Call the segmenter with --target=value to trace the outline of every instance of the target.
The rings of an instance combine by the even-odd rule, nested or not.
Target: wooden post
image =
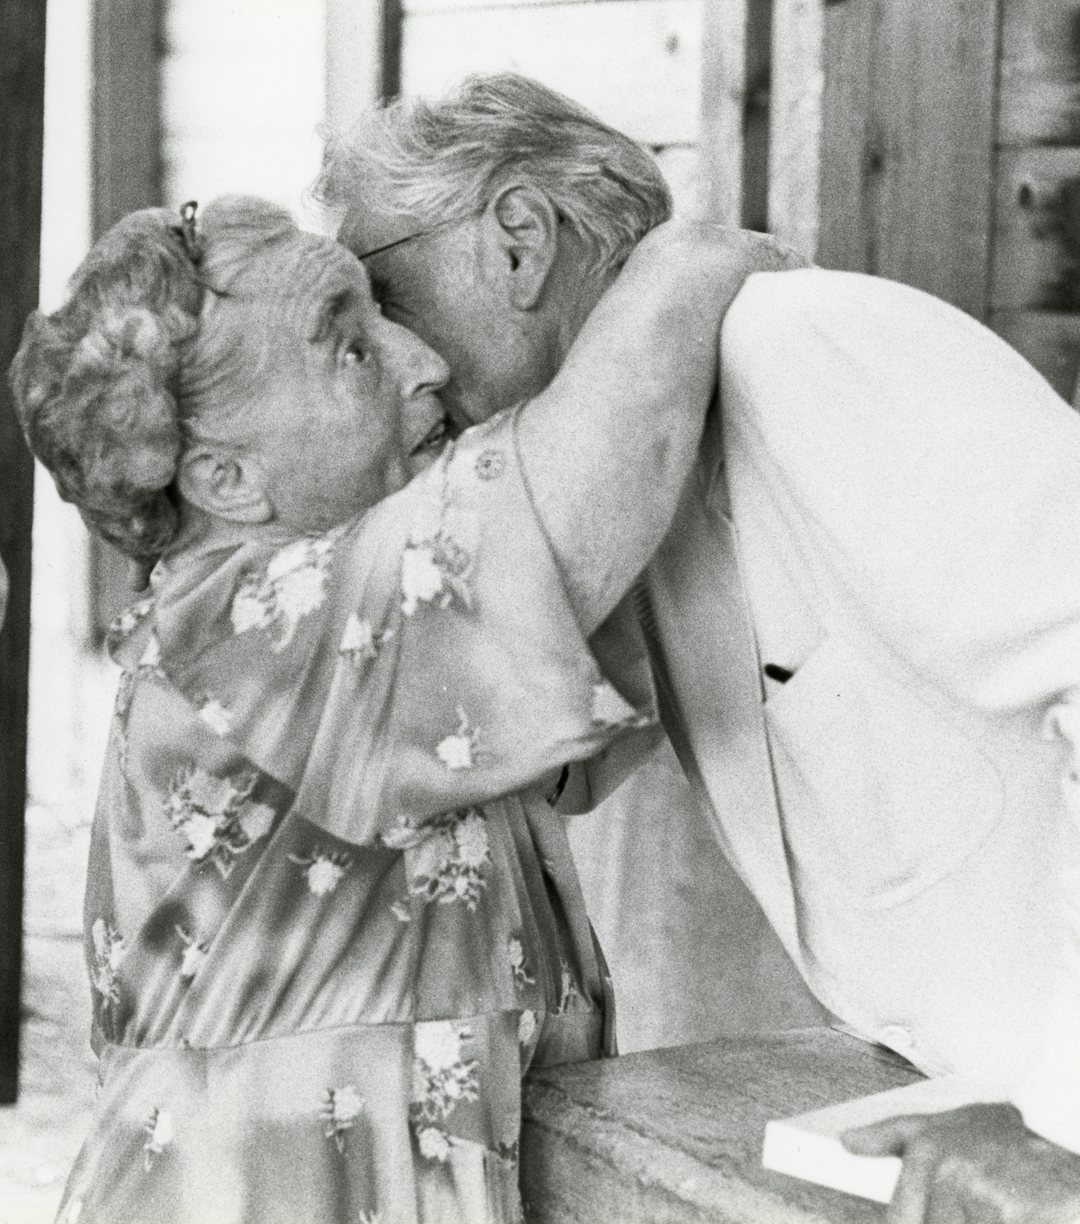
[[[824,85],[821,145],[819,262],[828,267],[871,272],[922,288],[982,318],[987,312],[999,24],[999,0],[833,0],[824,7]]]
[[[325,89],[325,121],[330,132],[337,138],[346,136],[360,114],[376,105],[384,96],[386,82],[384,78],[382,36],[385,8],[383,0],[326,0]],[[398,47],[398,70],[400,74],[400,46]]]
[[[33,465],[16,421],[6,380],[0,380],[0,554],[10,575],[11,591],[5,622],[0,633],[0,1104],[14,1103],[18,1090],[29,648]],[[39,268],[44,97],[45,3],[41,0],[0,0],[0,213],[0,369],[6,370],[19,342],[24,319],[37,303]]]
[[[404,14],[403,0],[381,0],[380,42],[379,47],[379,92],[381,101],[389,101],[401,94],[402,82],[402,65]]]
[[[818,247],[823,73],[823,30],[821,0],[775,0],[773,21],[769,157],[768,216],[769,231],[813,261]]]
[[[92,27],[92,61],[93,69],[91,163],[92,183],[91,206],[92,236],[94,240],[129,212],[161,204],[163,181],[160,65],[163,37],[163,0],[94,0]],[[96,537],[92,537],[90,559],[92,645],[99,645],[111,620],[134,599],[141,582],[141,572],[131,561]]]
[[[737,226],[742,222],[743,185],[743,132],[746,103],[746,55],[748,0],[721,0],[704,5],[702,50],[700,147],[701,151],[702,215],[722,224]]]

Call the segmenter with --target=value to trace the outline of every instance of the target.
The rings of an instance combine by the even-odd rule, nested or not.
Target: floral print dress
[[[422,477],[357,520],[316,538],[230,541],[163,559],[147,599],[120,619],[113,652],[124,668],[92,838],[85,926],[101,1084],[95,1124],[70,1177],[60,1215],[64,1224],[306,1224],[516,1220],[521,1075],[532,1064],[596,1057],[605,1049],[605,984],[560,818],[552,813],[539,784],[562,767],[647,733],[642,694],[620,694],[604,680],[573,616],[516,456],[510,416],[470,430]]]

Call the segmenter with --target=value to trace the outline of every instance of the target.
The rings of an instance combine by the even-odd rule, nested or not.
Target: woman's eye
[[[362,364],[367,360],[369,355],[367,351],[357,346],[353,345],[347,349],[344,356],[344,360],[347,365],[353,366]]]

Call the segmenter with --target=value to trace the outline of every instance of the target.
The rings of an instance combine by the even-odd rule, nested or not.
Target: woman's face
[[[238,304],[246,310],[243,335],[244,365],[254,373],[246,442],[258,456],[276,520],[295,530],[324,530],[353,516],[399,489],[433,461],[445,439],[445,414],[436,393],[449,376],[445,362],[409,330],[384,318],[373,300],[365,270],[353,256],[330,240],[300,234],[294,242],[267,256],[266,288],[249,298],[246,293]]]

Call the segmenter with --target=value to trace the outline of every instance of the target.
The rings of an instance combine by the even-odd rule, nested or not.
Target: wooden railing
[[[886,1218],[884,1206],[763,1169],[760,1156],[766,1122],[912,1082],[920,1076],[895,1054],[825,1027],[766,1037],[692,1045],[549,1069],[532,1075],[526,1086],[522,1148],[522,1177],[527,1219],[533,1224],[879,1224]]]

